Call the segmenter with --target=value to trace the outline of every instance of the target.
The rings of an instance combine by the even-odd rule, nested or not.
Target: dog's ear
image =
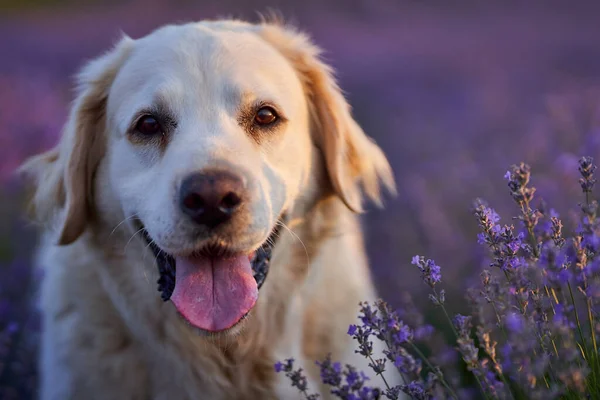
[[[351,210],[358,212],[362,211],[363,193],[381,207],[381,182],[391,193],[396,194],[394,178],[391,168],[382,150],[364,132],[352,116],[350,108],[334,78],[331,67],[319,59],[320,50],[303,34],[281,24],[265,22],[258,29],[259,35],[283,54],[295,69],[303,85],[307,98],[312,120],[312,129],[315,142],[323,152],[329,176],[333,187],[338,195]]]
[[[77,76],[76,98],[72,106],[59,143],[55,148],[45,153],[34,156],[24,162],[18,172],[31,179],[34,185],[33,199],[31,204],[35,218],[43,223],[58,222],[59,228],[58,245],[69,244],[76,240],[84,231],[93,206],[93,176],[105,150],[106,106],[109,89],[117,73],[130,51],[133,40],[124,36],[113,49],[88,63]]]

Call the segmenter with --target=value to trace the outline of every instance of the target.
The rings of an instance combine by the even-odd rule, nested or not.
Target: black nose
[[[242,202],[244,194],[244,183],[240,177],[229,172],[223,171],[211,171],[202,173],[195,173],[185,178],[181,184],[179,198],[181,210],[198,224],[213,228],[229,220],[240,206]]]

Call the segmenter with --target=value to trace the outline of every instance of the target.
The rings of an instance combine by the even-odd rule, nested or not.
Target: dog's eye
[[[144,135],[151,136],[156,135],[162,132],[162,129],[160,124],[156,118],[150,115],[142,116],[138,121],[136,125],[136,131]]]
[[[276,121],[278,117],[277,114],[273,108],[267,106],[261,108],[257,111],[255,115],[254,120],[258,125],[267,125],[271,124]]]

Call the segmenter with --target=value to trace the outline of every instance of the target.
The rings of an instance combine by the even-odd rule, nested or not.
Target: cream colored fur
[[[319,385],[315,360],[324,358],[330,351],[336,360],[353,364],[368,372],[367,362],[353,351],[355,346],[346,333],[349,324],[355,322],[359,302],[376,299],[368,268],[360,226],[354,211],[362,210],[363,194],[380,203],[380,181],[394,191],[393,175],[383,154],[355,122],[328,66],[319,60],[319,51],[304,35],[277,23],[254,24],[225,20],[164,27],[141,39],[123,38],[111,51],[88,64],[79,75],[77,96],[58,147],[31,159],[21,168],[36,184],[32,206],[44,228],[37,262],[45,270],[40,302],[43,318],[40,398],[44,400],[86,399],[293,399],[302,397],[272,365],[290,356],[309,373],[311,391],[327,396],[327,389]],[[174,194],[179,181],[188,172],[224,165],[244,172],[254,189],[247,217],[227,234],[237,251],[251,251],[263,242],[283,210],[289,216],[275,247],[270,272],[253,310],[243,324],[224,334],[210,335],[197,332],[181,320],[171,302],[162,302],[156,288],[158,274],[153,255],[130,221],[140,218],[158,246],[176,254],[199,246],[191,237],[192,227],[177,210]],[[155,102],[166,104],[177,117],[177,129],[165,144],[139,143],[127,133],[135,113]],[[271,137],[251,137],[236,121],[240,103],[265,99],[278,104],[287,121]],[[398,375],[388,371],[388,382],[398,383]],[[371,383],[382,385],[376,376]]]

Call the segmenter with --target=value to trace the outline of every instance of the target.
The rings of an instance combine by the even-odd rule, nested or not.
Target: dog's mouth
[[[233,253],[223,246],[217,245],[208,246],[187,256],[174,256],[164,251],[156,244],[139,220],[144,239],[155,256],[159,272],[158,289],[164,301],[171,300],[182,317],[194,327],[210,332],[217,332],[230,329],[244,319],[254,306],[258,298],[258,291],[266,280],[273,246],[277,238],[279,223],[276,224],[267,240],[257,249],[249,254]]]

